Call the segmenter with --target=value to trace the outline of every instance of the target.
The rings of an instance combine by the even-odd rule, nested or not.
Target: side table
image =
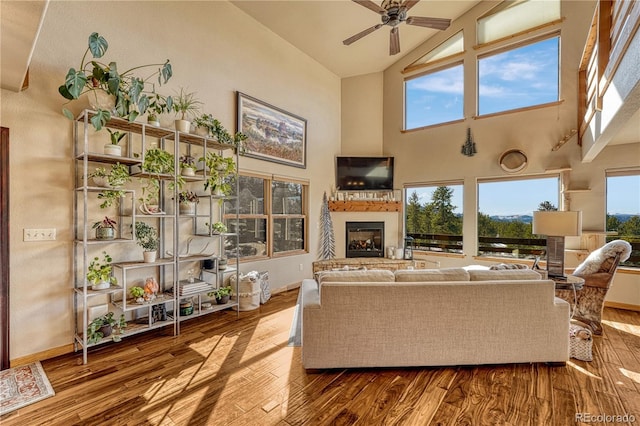
[[[555,282],[555,295],[569,303],[571,307],[571,317],[572,319],[576,309],[577,301],[577,292],[583,289],[585,281],[583,278],[571,275],[564,277],[549,277]]]

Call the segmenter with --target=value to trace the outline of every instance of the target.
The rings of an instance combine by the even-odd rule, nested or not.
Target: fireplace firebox
[[[346,258],[369,257],[384,257],[384,222],[346,222]]]

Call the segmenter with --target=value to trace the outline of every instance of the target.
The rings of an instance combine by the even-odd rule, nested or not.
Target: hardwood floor
[[[300,363],[301,348],[286,346],[297,296],[296,290],[276,295],[258,310],[250,312],[225,312],[185,322],[178,337],[162,334],[133,336],[116,345],[106,346],[90,353],[88,365],[82,365],[80,354],[71,354],[41,362],[57,395],[1,417],[1,425],[231,425],[382,425],[547,425],[602,424],[606,422],[575,422],[576,412],[592,415],[632,415],[640,423],[640,313],[606,308],[604,335],[595,339],[593,362],[571,361],[563,367],[532,364],[445,368],[364,369],[304,371]],[[610,421],[605,424],[632,424]]]

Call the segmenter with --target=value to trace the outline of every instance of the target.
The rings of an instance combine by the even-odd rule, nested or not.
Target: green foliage
[[[556,207],[551,202],[547,201],[544,201],[539,204],[538,211],[556,211],[559,209]]]
[[[132,296],[132,297],[137,298],[144,296],[145,293],[143,288],[138,286],[133,286],[135,287],[131,287],[129,291]]]
[[[145,251],[153,251],[158,249],[159,244],[159,240],[156,228],[153,227],[144,222],[140,221],[136,221],[135,226],[135,232],[136,240],[137,244],[141,246]]]
[[[227,228],[225,224],[222,222],[216,222],[210,225],[207,223],[204,224],[209,228],[210,232],[214,234],[218,234],[227,232]]]
[[[181,119],[185,120],[187,116],[194,115],[198,112],[202,102],[198,100],[195,96],[195,92],[186,92],[184,88],[181,88],[179,94],[177,91],[176,95],[173,99],[173,110],[177,113],[181,115]]]
[[[112,129],[107,129],[110,134],[110,136],[111,144],[116,145],[118,145],[121,140],[126,136],[126,132],[114,131],[110,130]]]
[[[123,190],[106,190],[98,194],[98,198],[104,201],[100,204],[100,208],[104,209],[112,206],[113,205],[118,205],[122,197],[124,197],[125,193]]]
[[[124,327],[121,326],[124,316],[122,315],[119,322],[114,319],[114,312],[110,312],[105,315],[92,320],[87,329],[87,337],[88,343],[93,344],[99,342],[105,335],[99,330],[104,326],[108,325],[112,327],[117,325],[122,328],[126,327],[126,321],[124,321]]]
[[[137,66],[122,72],[118,71],[116,62],[104,63],[96,60],[103,57],[108,49],[108,41],[95,32],[89,36],[87,46],[78,69],[70,68],[66,74],[64,84],[60,86],[58,90],[61,96],[70,101],[77,99],[84,93],[102,91],[115,97],[115,112],[118,116],[126,118],[132,122],[141,114],[145,112],[149,104],[149,100],[145,88],[147,84],[151,84],[150,93],[155,93],[155,86],[149,81],[156,76],[158,85],[165,83],[172,77],[172,68],[169,60],[163,63],[151,64]],[[92,125],[99,131],[111,118],[112,110],[98,109],[97,113],[91,120]],[[135,76],[133,72],[143,68],[157,68],[154,72],[143,78]],[[64,115],[73,119],[71,112],[63,107]],[[86,60],[90,53],[93,60]]]
[[[221,123],[218,119],[214,118],[211,114],[204,114],[194,119],[194,124],[207,130],[207,135],[210,137],[214,137],[219,143],[224,144],[233,145],[241,155],[247,151],[244,142],[248,137],[241,132],[237,132],[232,136]]]
[[[431,201],[421,205],[417,194],[415,190],[408,199],[406,219],[407,233],[432,234],[443,234],[460,235],[462,232],[462,218],[454,213],[456,206],[452,205],[451,200],[454,190],[445,186],[439,186],[433,193]]]
[[[105,228],[110,228],[114,229],[116,224],[117,224],[115,220],[111,219],[107,215],[103,220],[96,222],[92,225],[92,229]]]
[[[111,275],[112,271],[112,257],[105,251],[103,251],[103,258],[102,260],[97,256],[93,258],[88,267],[88,271],[86,276],[87,280],[93,284],[103,281],[108,281],[113,285],[117,284],[117,279]]]
[[[236,165],[234,159],[231,157],[227,157],[212,151],[208,151],[205,156],[200,158],[199,161],[204,161],[209,171],[204,186],[205,191],[210,188],[212,192],[219,189],[223,194],[227,195],[231,193],[232,189],[230,177],[237,172]]]
[[[224,296],[230,295],[232,292],[232,288],[231,286],[227,286],[225,287],[221,287],[212,291],[208,293],[207,292],[208,296],[218,299],[222,298]]]

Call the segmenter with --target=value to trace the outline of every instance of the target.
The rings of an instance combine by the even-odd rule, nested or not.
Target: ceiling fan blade
[[[371,0],[352,0],[352,1],[373,11],[381,15],[383,15],[387,12],[382,8]]]
[[[374,26],[373,26],[362,31],[344,40],[343,43],[345,45],[349,45],[363,37],[369,34],[383,26],[383,24],[378,24]]]
[[[431,28],[439,30],[445,30],[450,26],[451,20],[443,18],[419,17],[409,17],[405,20],[408,25],[412,25],[424,27]]]
[[[405,0],[403,4],[404,8],[408,11],[409,10],[416,4],[421,0]]]
[[[400,52],[400,50],[399,31],[397,27],[393,27],[390,32],[390,55],[394,55]]]

